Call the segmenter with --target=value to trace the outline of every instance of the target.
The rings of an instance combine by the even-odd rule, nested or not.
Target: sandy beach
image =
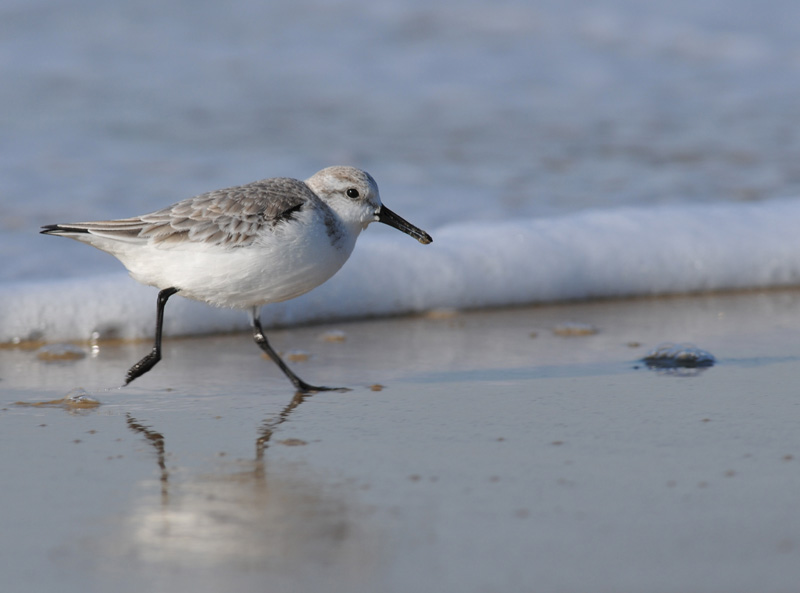
[[[0,471],[5,485],[0,490],[0,562],[8,591],[336,591],[406,591],[789,592],[800,582],[800,515],[796,496],[800,489],[797,381],[800,376],[800,291],[788,290],[573,304],[466,313],[441,311],[425,316],[270,331],[273,343],[307,381],[346,386],[352,390],[295,397],[289,384],[245,335],[165,340],[165,358],[153,372],[120,390],[125,369],[150,348],[147,343],[83,346],[84,357],[58,361],[36,349],[0,349]],[[649,370],[639,359],[662,342],[690,342],[716,356],[714,367],[673,372]],[[80,387],[100,406],[23,405],[60,400]]]

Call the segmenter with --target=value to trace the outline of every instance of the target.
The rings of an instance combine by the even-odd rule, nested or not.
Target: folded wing
[[[245,185],[214,191],[188,199],[152,213],[132,218],[104,221],[49,225],[42,227],[42,233],[67,236],[92,243],[87,234],[113,241],[133,243],[151,242],[165,246],[175,245],[185,242],[197,242],[227,247],[239,247],[251,244],[265,227],[273,227],[292,218],[309,202],[320,199],[302,181],[286,178],[272,178]]]

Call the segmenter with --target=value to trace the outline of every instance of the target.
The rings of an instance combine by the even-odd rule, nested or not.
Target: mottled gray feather
[[[58,225],[62,229],[68,233],[71,229],[128,241],[147,240],[166,245],[184,242],[200,242],[231,247],[241,247],[251,244],[263,227],[276,225],[291,218],[305,203],[312,202],[322,205],[319,199],[304,182],[289,178],[272,178],[240,186],[213,191],[180,202],[152,213],[127,219]]]

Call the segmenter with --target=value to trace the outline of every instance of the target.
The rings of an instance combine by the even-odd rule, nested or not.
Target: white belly
[[[218,306],[243,309],[286,300],[302,295],[329,279],[340,269],[352,252],[358,233],[343,229],[337,241],[333,244],[330,236],[313,225],[297,225],[294,220],[288,224],[279,226],[260,240],[245,247],[226,248],[198,243],[188,243],[166,247],[150,244],[138,245],[133,249],[115,253],[137,281],[162,289],[170,287],[178,288],[181,296]]]

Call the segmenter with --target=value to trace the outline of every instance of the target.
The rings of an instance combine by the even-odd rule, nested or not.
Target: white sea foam
[[[365,232],[346,266],[328,283],[297,299],[264,307],[262,321],[271,326],[416,312],[434,308],[474,308],[598,298],[680,293],[800,284],[800,233],[796,232],[800,214],[800,198],[753,203],[732,203],[584,211],[568,216],[488,223],[473,222],[430,229],[435,243],[425,247],[401,234]],[[151,336],[153,330],[156,292],[118,273],[46,282],[11,282],[0,285],[0,342],[38,338],[52,340],[89,339],[93,336],[132,338]],[[175,298],[167,306],[165,330],[168,335],[211,333],[247,328],[247,315]]]

